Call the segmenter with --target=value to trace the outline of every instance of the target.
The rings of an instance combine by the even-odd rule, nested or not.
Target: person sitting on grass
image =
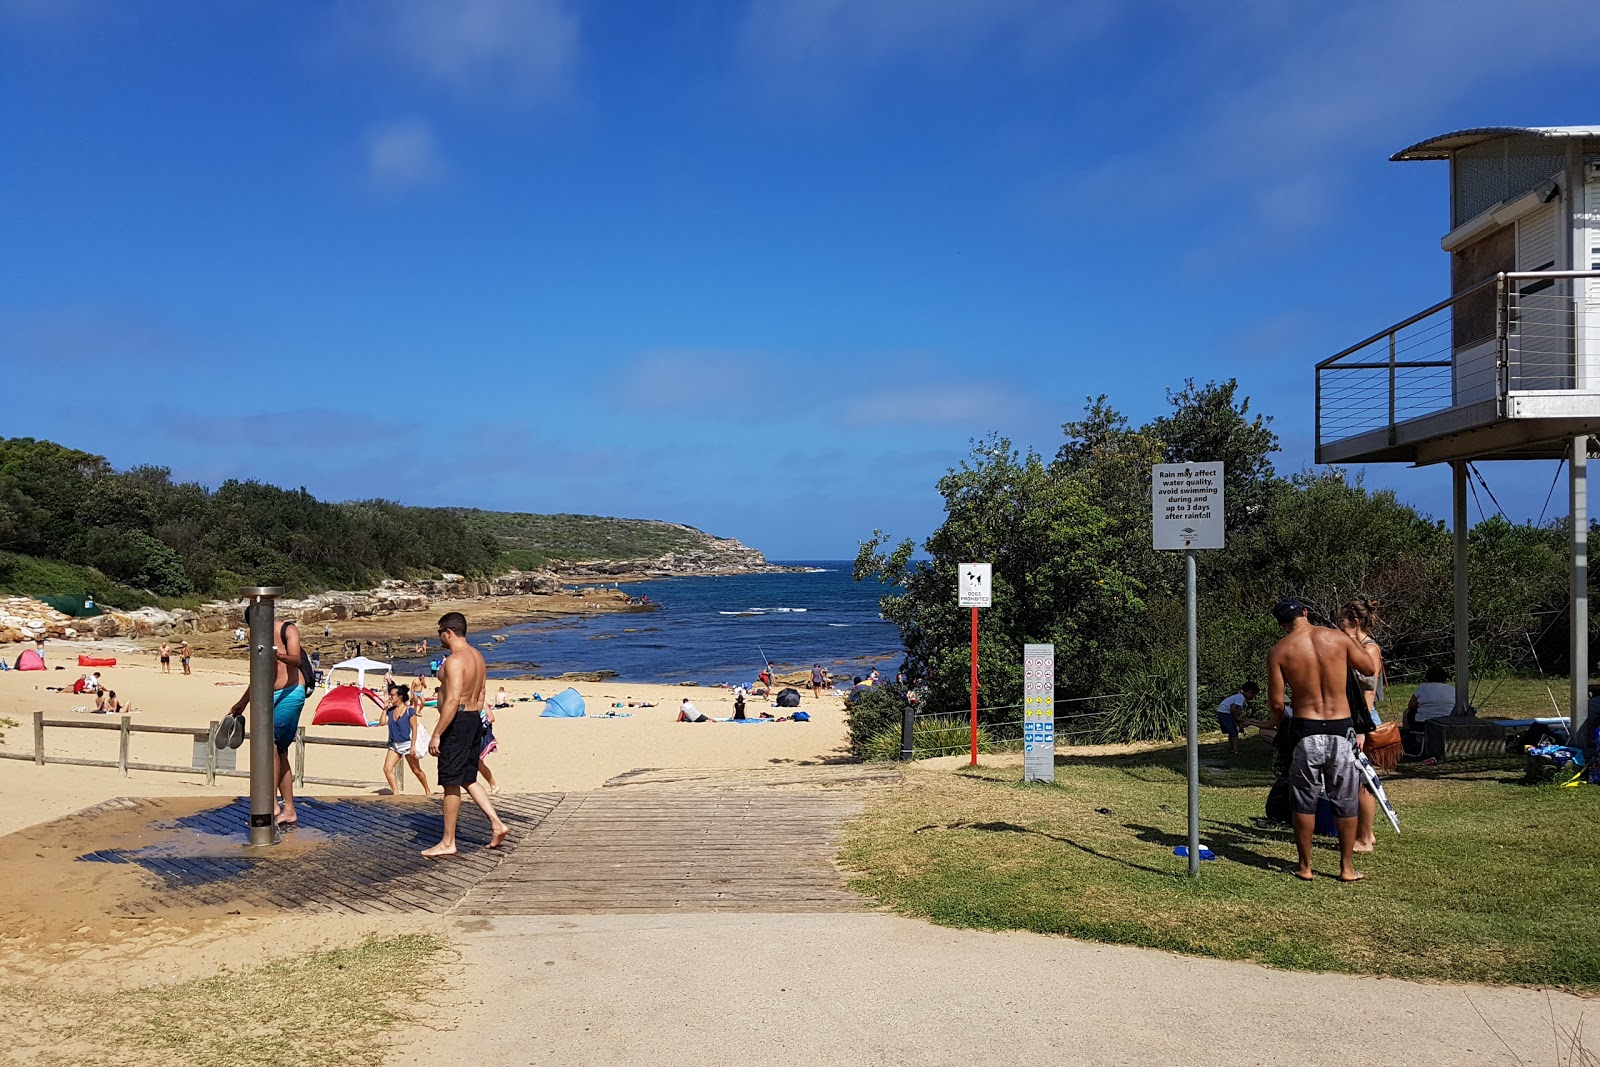
[[[1242,727],[1249,725],[1263,726],[1265,721],[1247,719],[1244,714],[1259,694],[1259,686],[1253,681],[1244,684],[1238,692],[1224,699],[1217,707],[1216,714],[1220,727],[1228,737],[1230,753],[1238,753],[1238,740]]]
[[[686,698],[682,701],[676,721],[680,722],[699,723],[712,721],[709,717],[701,713],[693,703]]]

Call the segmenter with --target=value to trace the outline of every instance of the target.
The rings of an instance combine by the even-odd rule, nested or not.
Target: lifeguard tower
[[[1576,727],[1587,704],[1587,467],[1590,434],[1600,433],[1600,127],[1489,127],[1442,134],[1397,152],[1394,161],[1448,160],[1451,229],[1440,242],[1451,259],[1450,297],[1320,362],[1316,370],[1316,458],[1319,463],[1409,462],[1418,465],[1448,462],[1453,470],[1455,678],[1460,704],[1467,704],[1467,463],[1479,459],[1569,459],[1571,513],[1571,712]]]

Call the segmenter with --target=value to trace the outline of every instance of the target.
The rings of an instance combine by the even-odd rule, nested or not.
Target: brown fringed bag
[[[1399,765],[1403,751],[1399,726],[1391,720],[1378,725],[1366,735],[1364,749],[1369,759],[1380,772],[1386,773],[1394,771]]]

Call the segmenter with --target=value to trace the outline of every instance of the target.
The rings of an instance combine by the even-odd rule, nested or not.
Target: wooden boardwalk
[[[249,802],[243,799],[162,824],[159,801],[118,801],[118,805],[149,809],[154,823],[168,827],[173,843],[134,848],[109,848],[82,854],[82,861],[137,865],[151,876],[152,891],[118,907],[121,914],[141,916],[188,908],[246,905],[265,910],[308,910],[362,913],[446,912],[486,873],[499,866],[559,802],[560,794],[524,794],[495,797],[496,808],[513,831],[503,849],[487,850],[488,825],[474,806],[464,805],[458,830],[459,856],[447,861],[428,861],[417,853],[438,839],[441,825],[437,802],[413,798],[302,798],[298,805],[305,843],[279,849],[252,850],[242,847]]]
[[[305,798],[299,803],[301,827],[282,847],[258,850],[243,847],[249,802],[242,798],[214,805],[162,799],[119,799],[67,817],[40,831],[56,840],[73,839],[80,862],[128,865],[143,872],[142,889],[108,906],[121,915],[142,916],[190,908],[484,915],[746,911],[789,912],[855,910],[864,903],[846,887],[835,862],[838,828],[863,809],[874,790],[899,781],[898,771],[887,767],[788,765],[743,770],[647,769],[623,775],[590,793],[501,795],[494,802],[513,832],[503,849],[487,850],[488,826],[472,804],[463,805],[458,857],[433,863],[417,855],[440,834],[439,802],[405,797]],[[34,849],[30,832],[7,837],[0,849]]]
[[[847,889],[834,860],[839,826],[864,808],[867,796],[861,787],[863,767],[736,772],[638,771],[593,792],[568,794],[504,863],[483,877],[455,909],[457,915],[650,913],[703,911],[800,912],[855,910],[863,906],[862,898]],[[898,773],[870,770],[865,779],[879,785],[898,780]]]

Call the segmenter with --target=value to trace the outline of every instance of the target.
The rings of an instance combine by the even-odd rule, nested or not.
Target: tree
[[[932,558],[914,562],[909,541],[886,553],[887,538],[880,533],[862,545],[854,568],[857,578],[876,577],[902,591],[882,598],[882,613],[900,627],[908,675],[927,689],[927,708],[959,708],[967,702],[970,617],[956,602],[956,570],[961,562],[988,561],[994,565],[994,608],[980,612],[980,655],[991,665],[984,673],[980,704],[1000,710],[1021,701],[1020,643],[1047,642],[1056,644],[1060,688],[1081,694],[1095,685],[1113,618],[1139,609],[1138,588],[1117,564],[1126,547],[1111,533],[1111,522],[1080,484],[1033,453],[1019,454],[1005,438],[992,437],[974,443],[972,456],[942,477],[937,488],[945,501],[946,519],[923,546]],[[1020,718],[1011,708],[988,716],[995,721]]]

